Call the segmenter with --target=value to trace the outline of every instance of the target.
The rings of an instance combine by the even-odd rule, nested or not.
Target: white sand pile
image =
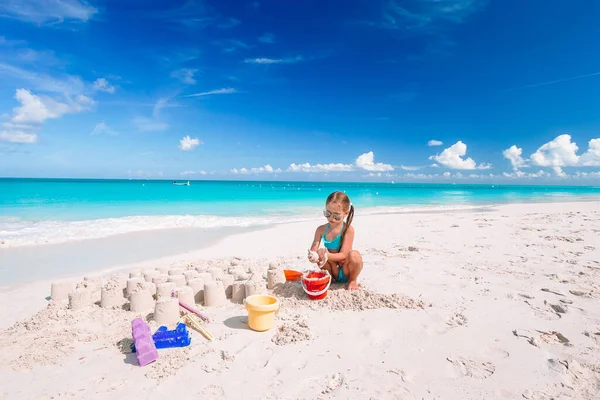
[[[294,321],[285,323],[277,329],[277,333],[271,338],[272,342],[278,345],[284,345],[297,342],[311,340],[313,336],[306,320],[307,319],[300,319]]]
[[[40,365],[50,365],[55,364],[63,357],[74,352],[78,343],[87,343],[92,341],[101,340],[108,346],[115,343],[120,339],[130,336],[132,314],[120,309],[104,309],[94,306],[79,310],[70,310],[66,305],[51,301],[49,305],[28,319],[17,323],[11,327],[0,332],[0,347],[5,348],[10,347],[12,351],[0,353],[0,363],[6,363],[16,370],[28,370]]]
[[[383,294],[365,289],[354,291],[347,290],[340,285],[332,285],[329,290],[326,298],[321,300],[310,300],[298,282],[289,282],[273,290],[273,294],[281,299],[283,307],[290,308],[304,306],[314,309],[326,309],[334,311],[350,310],[351,311],[360,311],[372,309],[388,308],[395,309],[421,309],[431,306],[431,304],[426,304],[422,301],[413,299],[407,296],[399,294]]]

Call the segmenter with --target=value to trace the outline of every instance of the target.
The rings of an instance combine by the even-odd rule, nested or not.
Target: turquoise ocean
[[[319,218],[327,194],[336,190],[345,191],[355,206],[357,215],[388,212],[427,209],[465,208],[496,204],[532,202],[550,202],[581,199],[600,199],[600,187],[580,186],[465,185],[461,184],[373,183],[292,182],[254,181],[190,181],[190,186],[177,186],[166,180],[29,179],[3,178],[0,182],[0,239],[5,247],[42,243],[61,242],[78,239],[107,236],[112,234],[165,228],[192,227],[251,226]]]

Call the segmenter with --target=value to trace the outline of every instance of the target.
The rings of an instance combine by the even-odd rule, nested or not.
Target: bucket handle
[[[317,292],[310,292],[308,291],[303,279],[301,280],[301,284],[304,290],[308,295],[309,292],[311,296],[319,296],[327,292],[329,288],[332,281],[332,278],[330,274],[328,274],[330,278],[328,283],[326,287],[322,290]]]

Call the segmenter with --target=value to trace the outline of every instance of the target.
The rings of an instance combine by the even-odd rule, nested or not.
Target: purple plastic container
[[[151,334],[150,327],[139,317],[132,321],[132,335],[134,344],[136,351],[136,355],[139,366],[144,366],[155,361],[158,357],[158,353],[153,339]]]

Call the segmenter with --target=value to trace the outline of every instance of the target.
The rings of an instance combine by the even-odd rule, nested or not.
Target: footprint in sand
[[[489,377],[494,374],[495,370],[495,366],[490,362],[478,361],[460,357],[454,358],[448,357],[447,359],[461,374],[463,376],[471,377],[477,379],[485,379]]]
[[[446,324],[451,327],[464,326],[466,325],[468,321],[466,317],[463,314],[459,313],[455,313],[450,317],[446,320]]]
[[[600,346],[600,331],[596,332],[586,332],[588,331],[584,332],[584,335],[588,337],[598,346]]]
[[[343,375],[339,373],[335,374],[327,377],[327,384],[325,388],[323,389],[322,394],[328,394],[340,388],[345,383],[345,379]]]
[[[529,400],[552,400],[556,398],[556,397],[551,395],[546,392],[538,391],[526,390],[522,395],[523,398]]]
[[[204,388],[202,392],[196,393],[200,396],[211,399],[225,398],[225,394],[224,390],[221,386],[215,385],[209,385]]]
[[[524,301],[533,311],[535,315],[541,318],[548,320],[556,320],[561,318],[560,314],[556,312],[547,306],[543,307],[540,307],[535,305],[528,301]]]
[[[504,359],[509,357],[510,353],[507,351],[498,346],[494,345],[491,345],[486,348],[484,353],[486,357],[486,358],[497,359]]]

